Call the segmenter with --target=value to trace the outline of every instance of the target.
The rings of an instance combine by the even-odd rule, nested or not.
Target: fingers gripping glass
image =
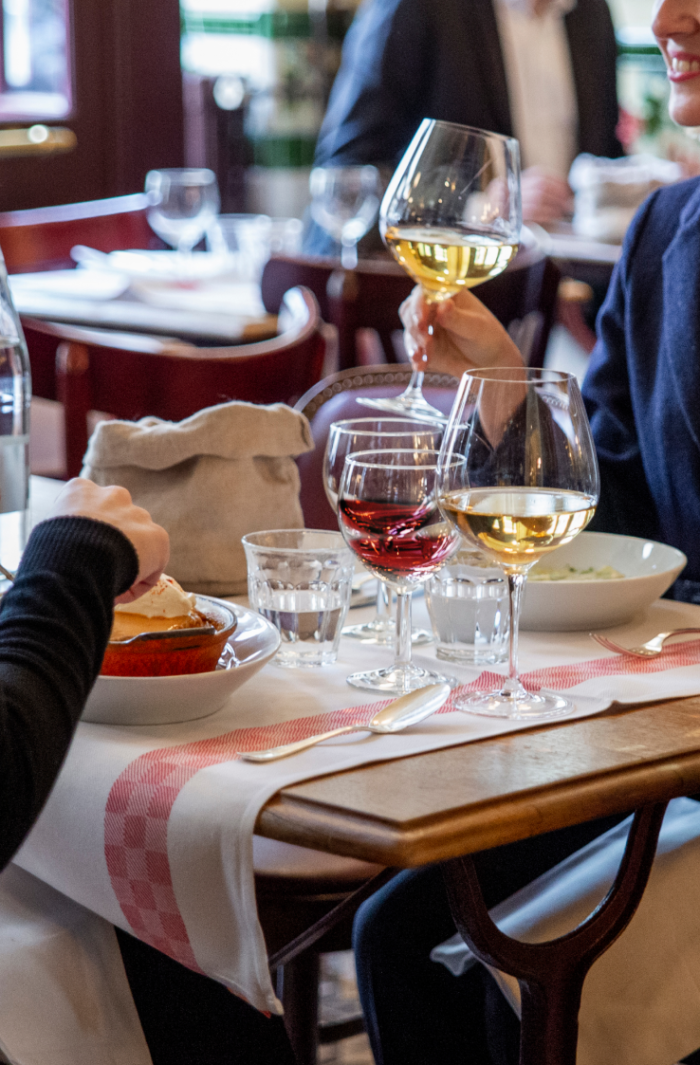
[[[390,182],[380,209],[380,233],[395,259],[421,287],[434,315],[436,304],[465,288],[472,288],[503,272],[516,253],[520,237],[521,215],[519,148],[516,140],[473,128],[424,119]],[[422,395],[423,372],[414,372],[406,391],[394,399],[358,399],[364,405],[428,420],[447,420]],[[426,354],[412,345],[410,334],[406,334],[408,356]]]
[[[440,452],[439,506],[448,523],[503,570],[508,579],[511,617],[508,678],[494,691],[478,692],[457,702],[460,709],[473,713],[514,718],[562,717],[573,709],[571,701],[552,691],[528,691],[517,673],[518,629],[522,593],[529,569],[542,556],[573,539],[591,520],[599,497],[599,477],[595,450],[578,383],[572,375],[556,371],[523,368],[470,371],[463,376]]]

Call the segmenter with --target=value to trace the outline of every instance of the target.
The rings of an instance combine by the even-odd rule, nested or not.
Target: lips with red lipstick
[[[675,83],[683,82],[691,79],[700,77],[700,55],[682,52],[676,52],[672,54],[667,52],[667,72],[669,80]]]

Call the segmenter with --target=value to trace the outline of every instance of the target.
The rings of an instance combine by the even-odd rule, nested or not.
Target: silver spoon
[[[366,725],[357,724],[341,727],[294,742],[260,751],[239,752],[239,756],[246,761],[261,763],[270,762],[302,751],[330,738],[356,732],[368,731],[373,733],[386,734],[398,732],[425,719],[442,707],[449,697],[451,689],[449,684],[443,683],[425,687],[401,697],[376,713]]]

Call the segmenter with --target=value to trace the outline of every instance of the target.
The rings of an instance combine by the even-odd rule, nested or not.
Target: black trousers
[[[454,977],[443,965],[430,961],[429,950],[455,933],[439,866],[402,873],[363,904],[355,918],[354,941],[359,990],[376,1065],[518,1065],[519,1022],[487,971],[478,965],[460,977]],[[617,815],[474,855],[486,904],[491,908],[623,819]]]
[[[296,1065],[281,1016],[266,1017],[213,980],[191,971],[163,954],[116,928],[119,945],[127,976],[154,1065]]]

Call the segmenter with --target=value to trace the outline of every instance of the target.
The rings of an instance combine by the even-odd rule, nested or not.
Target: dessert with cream
[[[145,632],[161,632],[206,626],[214,623],[196,608],[196,595],[185,592],[176,580],[170,576],[162,575],[157,584],[142,596],[130,603],[116,605],[114,609],[114,621],[110,641],[123,641]]]

